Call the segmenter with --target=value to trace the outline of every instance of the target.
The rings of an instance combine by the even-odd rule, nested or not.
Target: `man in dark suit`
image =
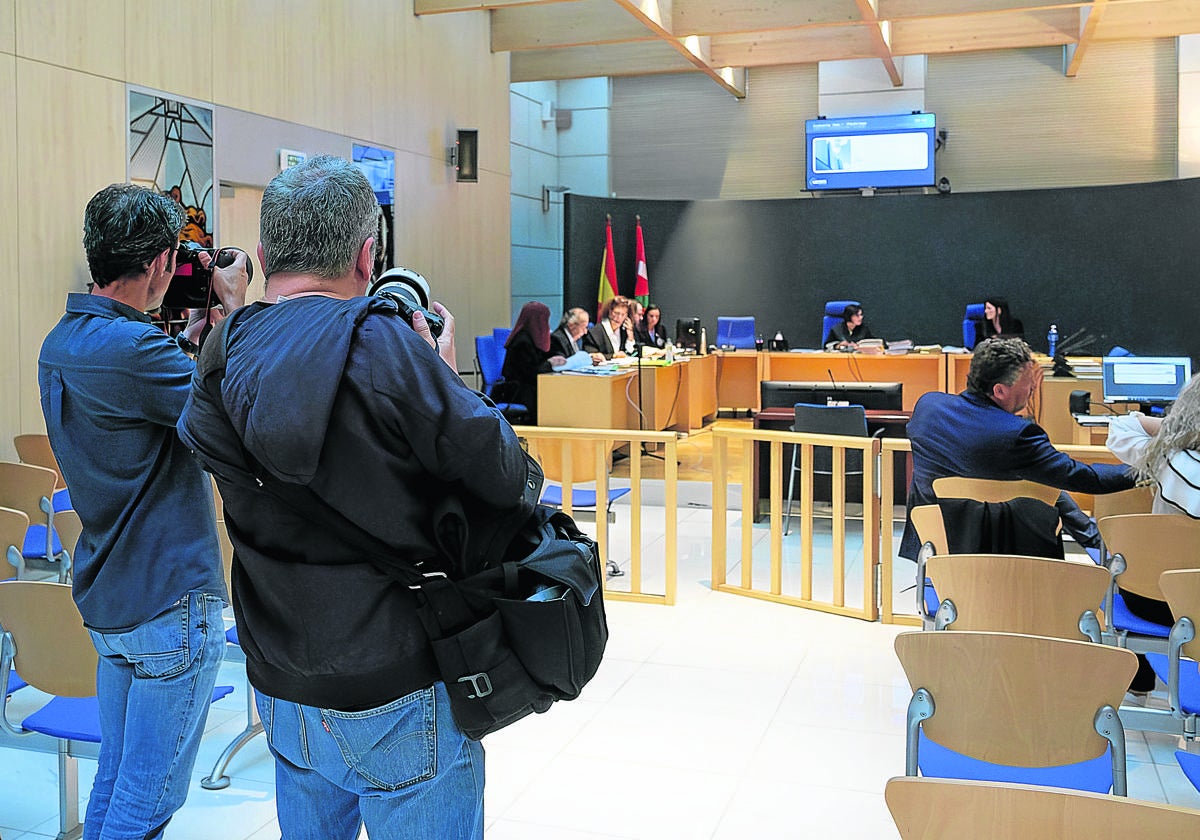
[[[989,339],[976,347],[968,377],[968,389],[959,395],[930,392],[919,398],[907,427],[913,454],[913,472],[907,508],[937,502],[932,487],[934,479],[949,476],[1007,480],[1024,479],[1070,491],[1093,494],[1122,491],[1133,486],[1135,480],[1124,465],[1079,463],[1056,449],[1041,426],[1018,415],[1041,384],[1041,372],[1023,339]],[[1069,531],[1082,537],[1085,544],[1093,541],[1094,525],[1065,494],[1060,496],[1059,513]],[[906,524],[900,555],[915,560],[920,544],[910,519]]]
[[[582,350],[581,339],[587,331],[588,314],[583,308],[571,308],[565,313],[558,328],[551,333],[551,353],[568,357]]]

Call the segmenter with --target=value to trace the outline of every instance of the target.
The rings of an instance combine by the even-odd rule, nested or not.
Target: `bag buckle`
[[[437,571],[427,572],[422,573],[422,577],[427,579],[420,584],[410,584],[407,588],[414,591],[419,591],[429,579],[448,579],[448,576],[445,572]]]
[[[475,693],[468,695],[468,699],[477,699],[488,696],[493,693],[493,688],[489,677],[486,672],[480,672],[475,674],[461,677],[456,681],[460,683],[466,682],[470,683]]]

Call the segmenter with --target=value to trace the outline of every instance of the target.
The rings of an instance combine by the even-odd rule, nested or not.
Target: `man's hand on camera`
[[[441,357],[453,370],[457,372],[456,354],[454,342],[455,322],[452,313],[439,302],[434,301],[431,306],[434,312],[443,318],[444,327],[440,337],[435,339],[429,329],[428,324],[423,314],[419,311],[414,312],[412,320],[412,328],[436,350]]]
[[[223,268],[212,266],[212,280],[213,292],[222,304],[225,314],[229,313],[245,304],[249,279],[247,269],[248,254],[239,249],[228,249],[236,256],[229,266]],[[210,268],[213,258],[206,252],[201,252],[199,258],[203,267]]]

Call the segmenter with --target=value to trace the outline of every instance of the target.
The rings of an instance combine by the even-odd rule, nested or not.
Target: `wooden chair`
[[[23,576],[25,569],[24,559],[21,550],[29,525],[29,518],[24,512],[10,508],[0,507],[0,548],[4,553],[4,557],[0,561],[0,581]]]
[[[1196,638],[1196,628],[1200,623],[1200,568],[1164,572],[1160,577],[1159,585],[1176,619],[1171,629],[1166,654],[1148,652],[1146,656],[1157,675],[1166,685],[1169,709],[1130,709],[1121,711],[1123,715],[1132,714],[1139,728],[1151,728],[1184,738],[1189,741],[1196,740],[1200,727],[1200,651],[1200,642]],[[1145,727],[1147,719],[1152,720],[1157,726]]]
[[[57,475],[56,489],[51,499],[56,511],[66,510],[72,507],[67,486],[56,457],[51,448],[48,436],[44,434],[23,434],[14,436],[14,445],[20,462],[52,469]]]
[[[927,559],[934,554],[944,554],[951,550],[942,512],[938,504],[915,506],[910,513],[910,519],[924,545],[917,559],[916,579],[917,605],[924,629],[933,629],[935,622],[935,616],[940,600],[926,573]],[[1001,503],[1023,498],[1033,499],[1053,507],[1060,491],[1046,485],[1024,480],[1000,480],[957,477],[942,477],[933,482],[934,493],[938,499],[964,499],[986,503]]]
[[[58,474],[48,468],[29,464],[10,462],[0,462],[0,506],[12,508],[24,512],[29,519],[30,525],[21,547],[21,554],[26,559],[41,559],[51,562],[60,562],[62,549],[61,542],[54,528],[55,511],[52,502]],[[67,579],[67,569],[60,565],[59,570],[60,582]]]
[[[1200,523],[1182,515],[1145,513],[1104,517],[1098,524],[1105,545],[1112,555],[1109,565],[1115,582],[1104,605],[1115,644],[1140,652],[1152,651],[1166,654],[1170,627],[1144,620],[1130,613],[1116,587],[1143,597],[1164,602],[1165,597],[1158,585],[1163,572],[1200,566]]]
[[[935,555],[927,562],[927,573],[942,598],[935,620],[935,629],[995,631],[1101,642],[1101,627],[1096,614],[1111,583],[1110,573],[1102,566],[1047,558],[1007,555],[972,554],[968,555]]]
[[[1168,805],[1120,798],[1102,794],[1018,784],[939,779],[897,777],[888,781],[884,795],[902,840],[1037,840],[1042,837],[1057,840],[1127,840],[1134,837],[1179,838],[1200,836],[1200,811]]]
[[[1124,732],[1116,710],[1137,668],[1136,658],[1130,651],[1091,643],[1005,633],[965,632],[905,632],[895,639],[895,648],[914,693],[907,715],[906,775],[990,779],[996,781],[1042,784],[1126,795]]]
[[[1092,515],[1098,524],[1101,519],[1111,516],[1130,514],[1152,513],[1155,487],[1146,485],[1115,493],[1095,495],[1092,507]],[[1109,552],[1101,534],[1101,547],[1097,550],[1088,550],[1089,555],[1097,562],[1107,565]]]

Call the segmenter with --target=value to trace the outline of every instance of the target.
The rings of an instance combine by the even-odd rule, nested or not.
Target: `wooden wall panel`
[[[125,62],[125,0],[77,0],[50,2],[42,0],[16,0],[16,52],[19,56],[115,79],[124,78]],[[144,33],[145,38],[157,37],[157,33]]]
[[[84,291],[88,276],[81,244],[83,207],[99,188],[125,179],[125,86],[119,82],[19,58],[16,64],[16,96],[17,184],[20,212],[18,221],[20,326],[19,334],[21,430],[38,432],[44,428],[38,397],[36,362],[42,339],[63,312],[65,297],[68,291]]]
[[[6,243],[0,250],[0,330],[0,459],[11,460],[16,458],[11,439],[20,429],[20,404],[14,397],[20,392],[20,334],[21,304],[18,265],[18,208],[16,142],[16,126],[14,120],[0,120],[0,243]],[[0,54],[0,114],[12,114],[15,110],[16,95],[15,82],[15,59],[9,54]]]
[[[213,65],[215,56],[224,57],[223,33],[213,27],[213,0],[191,0],[187,3],[163,3],[159,0],[126,0],[125,11],[126,78],[130,83],[172,93],[187,98],[211,101],[213,93]]]
[[[949,131],[948,142],[937,158],[938,175],[948,177],[955,192],[1136,183],[1176,177],[1178,68],[1174,38],[1149,41],[1093,44],[1077,78],[1063,77],[1061,48],[929,56],[926,85],[926,110],[937,114],[939,127]]]
[[[286,0],[212,0],[213,31],[221,33],[219,59],[213,63],[213,86],[212,101],[234,108],[283,119],[285,110],[281,102],[282,77],[289,69],[284,28],[277,23],[285,17]]]
[[[257,253],[259,238],[259,213],[263,190],[255,187],[236,186],[231,196],[222,195],[219,202],[220,229],[216,245],[221,246],[233,246],[246,250],[254,269],[254,276],[248,289],[247,302],[261,299],[264,287],[264,277]]]
[[[15,53],[15,0],[0,0],[0,53]]]

